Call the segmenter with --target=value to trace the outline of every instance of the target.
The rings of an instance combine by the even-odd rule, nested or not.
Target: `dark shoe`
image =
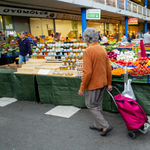
[[[113,129],[112,125],[111,127],[110,125],[107,129],[100,134],[102,136],[106,136],[107,133]]]
[[[90,125],[89,127],[90,129],[100,131],[100,132],[103,131],[103,128],[99,129],[94,126],[95,125]]]

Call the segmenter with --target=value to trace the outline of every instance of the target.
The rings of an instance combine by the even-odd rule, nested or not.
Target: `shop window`
[[[94,28],[98,31],[100,31],[100,34],[104,34],[104,23],[92,22],[87,22],[87,27],[88,27],[92,28],[90,27]]]
[[[0,17],[0,30],[3,30],[3,20],[1,14]]]
[[[36,36],[39,37],[42,35],[41,22],[40,18],[30,18],[30,23],[31,33],[35,38]]]
[[[57,32],[61,33],[61,35],[63,38],[70,37],[68,38],[73,38],[75,36],[72,30],[73,30],[72,27],[72,21],[68,20],[55,20],[56,29],[56,33]]]
[[[42,19],[42,23],[43,35],[45,35],[45,37],[53,36],[54,34],[53,20],[54,19]]]
[[[9,30],[13,29],[12,17],[10,16],[4,16],[5,25],[5,29],[7,30],[11,29]]]

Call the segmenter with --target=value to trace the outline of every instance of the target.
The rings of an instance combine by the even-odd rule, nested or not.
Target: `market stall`
[[[0,96],[3,97],[15,97],[19,100],[35,101],[48,104],[61,105],[71,105],[79,107],[85,107],[84,97],[81,97],[77,94],[80,86],[81,81],[83,64],[82,59],[83,53],[86,47],[85,43],[81,41],[71,42],[73,41],[67,41],[65,42],[60,42],[56,43],[52,42],[43,43],[37,43],[37,47],[34,47],[32,58],[27,63],[22,65],[22,67],[15,70],[0,69],[0,83],[1,81],[0,87],[1,91]],[[122,92],[124,88],[124,80],[123,75],[125,72],[125,66],[129,74],[129,78],[133,79],[132,84],[133,90],[137,99],[138,103],[142,106],[147,114],[150,114],[149,90],[149,78],[150,70],[149,68],[150,62],[149,58],[140,57],[140,48],[139,44],[125,44],[113,42],[108,43],[100,43],[107,51],[111,66],[112,66],[113,85],[120,89]],[[103,106],[104,110],[113,112],[117,112],[116,106],[114,104],[110,96],[105,91]],[[114,95],[118,94],[114,90]]]

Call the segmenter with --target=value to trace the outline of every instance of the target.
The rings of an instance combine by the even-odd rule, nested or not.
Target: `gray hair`
[[[85,41],[89,43],[89,44],[94,42],[98,42],[98,31],[96,29],[92,28],[88,28],[84,31],[84,35],[83,33]]]

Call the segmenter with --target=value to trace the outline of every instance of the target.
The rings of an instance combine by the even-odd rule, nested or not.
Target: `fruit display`
[[[128,48],[132,48],[134,45],[130,43],[128,44],[127,44],[123,47]]]
[[[136,60],[139,61],[140,66],[144,66],[148,63],[149,59],[148,61],[147,57],[142,57]]]
[[[150,68],[147,68],[147,66],[141,66],[133,68],[130,72],[131,76],[141,76],[150,74]]]
[[[114,62],[111,62],[110,60],[110,64],[113,70],[114,69],[121,68],[124,67]]]
[[[118,45],[116,45],[112,46],[113,49],[117,49],[118,47]]]
[[[150,59],[147,64],[146,65],[146,66],[150,66]]]
[[[116,68],[118,69],[113,69],[112,71],[112,75],[121,75],[125,73],[126,72],[122,69],[124,68]]]
[[[109,42],[109,45],[115,45],[116,42]]]
[[[139,66],[140,66],[139,61],[137,61],[133,62],[134,65]]]
[[[111,58],[116,59],[117,55],[114,51],[110,51],[106,52],[108,53],[108,58],[111,59]]]
[[[111,46],[107,46],[105,47],[106,51],[112,51],[112,47]]]
[[[120,61],[115,61],[116,63],[122,66],[127,66],[132,65],[132,62],[126,62],[123,60],[118,60]]]
[[[117,60],[124,60],[125,62],[129,62],[129,61],[133,62],[137,60],[137,58],[134,52],[130,51],[126,52],[123,53],[122,51],[119,56],[118,54],[117,56]]]
[[[124,45],[119,45],[118,48],[124,48],[126,46]]]
[[[19,55],[19,50],[18,44],[10,42],[12,43],[8,44],[1,44],[0,53],[1,51],[1,56],[9,56],[14,55]],[[18,54],[17,54],[17,53],[18,53]]]

